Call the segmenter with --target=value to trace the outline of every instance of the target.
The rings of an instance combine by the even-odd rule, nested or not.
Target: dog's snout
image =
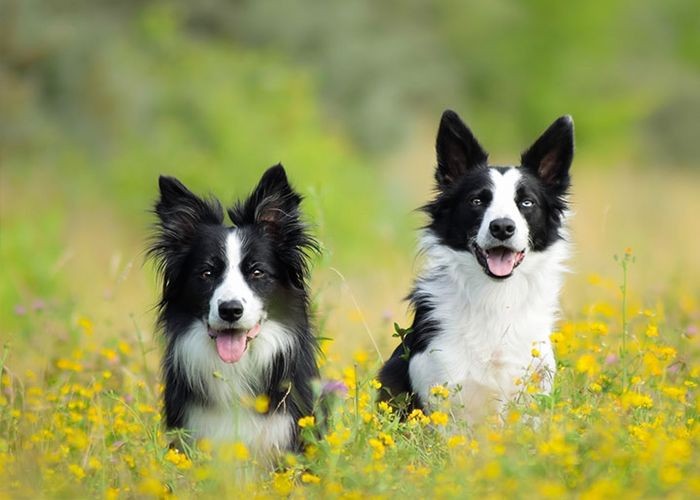
[[[503,241],[511,237],[515,232],[515,223],[512,219],[508,218],[500,218],[494,220],[489,224],[489,228],[491,235],[495,238]]]
[[[232,322],[236,321],[242,317],[244,310],[243,306],[241,302],[237,300],[231,300],[229,301],[225,301],[220,303],[218,307],[219,316],[223,320],[228,322]]]

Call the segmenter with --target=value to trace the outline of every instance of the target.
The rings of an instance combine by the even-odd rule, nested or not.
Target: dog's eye
[[[483,202],[482,202],[481,198],[477,197],[475,197],[470,200],[470,204],[475,207],[481,206]]]
[[[521,207],[526,208],[530,208],[534,206],[534,201],[529,199],[525,199],[520,202]]]
[[[202,279],[207,280],[211,279],[213,277],[213,273],[211,270],[207,269],[207,270],[202,271],[201,275],[200,275]]]
[[[258,268],[254,268],[251,272],[250,274],[252,278],[261,278],[266,274],[262,270]]]

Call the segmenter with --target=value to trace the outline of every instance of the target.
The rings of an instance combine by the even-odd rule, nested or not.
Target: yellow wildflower
[[[467,442],[467,440],[465,436],[461,435],[454,435],[449,438],[447,442],[447,446],[450,448],[454,448],[464,446]]]
[[[388,403],[384,401],[380,401],[378,404],[378,407],[380,411],[386,414],[392,413],[393,409],[392,408]]]
[[[298,423],[299,427],[304,428],[313,427],[315,424],[315,417],[313,415],[309,416],[301,417],[298,421]]]
[[[138,491],[143,494],[152,497],[158,498],[163,497],[168,490],[166,486],[161,483],[158,479],[151,477],[146,477],[138,484]]]
[[[635,408],[646,408],[648,409],[653,407],[653,401],[650,396],[634,392],[626,392],[620,397],[620,401],[624,409]]]
[[[112,349],[106,348],[102,348],[100,351],[100,355],[102,355],[108,362],[113,363],[117,361],[118,359],[118,355],[116,351]]]
[[[118,488],[109,487],[105,492],[105,500],[117,500],[119,497],[120,489]]]
[[[320,482],[320,477],[317,476],[308,472],[304,472],[301,476],[301,480],[303,483],[310,484],[319,484]]]
[[[259,394],[255,399],[254,404],[254,408],[256,412],[261,413],[266,413],[269,408],[269,397],[264,394]]]
[[[229,462],[234,461],[244,461],[249,459],[250,455],[249,451],[245,444],[241,442],[236,442],[225,445],[221,449],[221,456],[222,460]]]
[[[166,453],[165,460],[173,464],[178,468],[183,469],[188,469],[193,465],[189,459],[185,454],[180,452],[174,448],[170,448]]]
[[[430,422],[430,418],[424,414],[421,409],[414,409],[408,416],[409,423],[417,423],[423,425],[428,425]]]
[[[84,469],[80,466],[76,464],[69,464],[68,467],[69,470],[78,481],[82,480],[86,475]]]
[[[378,437],[386,447],[391,447],[395,445],[395,443],[391,435],[388,434],[383,432],[380,432],[378,436]]]
[[[663,394],[684,404],[686,403],[686,397],[687,391],[682,388],[668,386],[662,388]]]
[[[350,430],[347,428],[339,427],[334,431],[328,434],[325,439],[330,445],[333,448],[337,450],[339,448],[350,438]]]
[[[443,426],[447,425],[448,421],[448,415],[444,413],[439,411],[435,411],[430,414],[430,419],[431,421],[434,425]]]
[[[118,349],[123,355],[128,356],[131,354],[132,350],[131,346],[127,343],[124,341],[119,341],[118,344]]]
[[[669,465],[662,468],[659,473],[659,477],[664,484],[669,485],[674,485],[682,481],[683,477],[681,472],[679,468],[675,466]]]
[[[373,451],[373,459],[378,460],[384,456],[385,452],[385,446],[383,442],[378,439],[374,438],[369,438],[368,443]]]
[[[68,371],[80,372],[84,369],[80,363],[64,358],[60,358],[56,363],[57,368],[61,370]]]
[[[366,351],[358,351],[354,354],[353,358],[356,363],[361,366],[365,365],[367,363],[368,359],[368,355]]]
[[[77,325],[81,328],[86,336],[92,336],[94,333],[94,325],[92,321],[86,317],[80,316],[77,321]]]
[[[576,363],[576,370],[580,373],[584,373],[590,376],[597,374],[599,372],[600,368],[594,356],[590,354],[584,354],[580,356]]]
[[[444,399],[448,398],[449,396],[449,390],[443,385],[435,385],[437,386],[433,386],[430,390],[430,393],[434,396]]]
[[[292,479],[289,472],[275,472],[273,476],[272,484],[274,489],[277,494],[285,497],[289,495],[293,488],[293,484]]]

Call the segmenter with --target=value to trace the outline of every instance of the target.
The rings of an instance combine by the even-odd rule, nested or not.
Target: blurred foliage
[[[223,52],[257,54],[260,70],[281,60],[308,75],[309,94],[321,97],[321,121],[346,133],[366,152],[392,152],[401,138],[411,137],[419,122],[434,123],[442,108],[455,107],[493,142],[509,149],[522,147],[555,116],[570,112],[576,118],[580,148],[594,156],[612,155],[630,160],[695,165],[700,146],[693,138],[700,106],[697,90],[700,86],[700,3],[693,0],[621,0],[563,3],[554,0],[473,2],[454,0],[428,3],[417,0],[383,2],[330,0],[326,1],[216,0],[163,2],[123,0],[119,2],[0,0],[0,101],[4,118],[0,128],[0,144],[5,147],[32,149],[49,136],[61,144],[68,133],[77,134],[81,145],[100,150],[153,124],[142,115],[148,112],[149,92],[159,94],[176,79],[189,86],[195,75],[183,67],[169,69],[168,81],[148,72],[148,65],[165,65],[195,50],[200,58],[224,57]],[[170,118],[188,140],[206,143],[208,130],[175,123],[187,119],[186,104],[177,104],[181,109]],[[221,81],[197,81],[199,92],[190,91],[190,101],[221,92]],[[176,39],[179,45],[169,44],[167,60],[162,58],[163,47],[153,48],[153,37]],[[276,104],[264,101],[257,113],[264,114]]]
[[[700,150],[689,142],[679,149],[674,142],[693,128],[694,116],[700,115],[700,101],[686,98],[682,109],[676,103],[692,89],[700,87],[700,31],[700,4],[694,1],[674,0],[668,2],[619,0],[570,3],[551,0],[528,2],[500,1],[481,3],[478,11],[468,2],[453,1],[443,11],[444,27],[453,49],[463,63],[464,77],[461,89],[467,100],[467,107],[497,133],[526,137],[559,114],[570,113],[575,117],[579,149],[603,155],[625,155],[627,159],[644,160],[650,152],[659,153],[654,159],[695,165]],[[661,125],[662,118],[670,114],[674,117]]]

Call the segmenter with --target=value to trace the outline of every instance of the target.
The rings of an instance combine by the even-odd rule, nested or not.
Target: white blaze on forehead
[[[227,324],[219,317],[218,310],[219,303],[235,300],[240,301],[244,309],[243,316],[237,321],[237,326],[241,328],[251,328],[262,319],[262,303],[260,299],[250,288],[241,270],[241,263],[243,259],[243,244],[238,231],[234,229],[228,235],[225,242],[226,267],[223,276],[223,280],[215,290],[210,301],[209,322],[212,327],[226,328]]]
[[[519,213],[515,200],[517,185],[522,176],[516,168],[511,168],[502,173],[494,168],[490,172],[491,179],[493,184],[493,198],[487,211],[487,216],[492,215],[491,219],[506,217],[514,218],[516,212]]]
[[[489,173],[492,181],[492,199],[484,214],[484,217],[477,236],[477,243],[482,247],[488,247],[497,244],[505,243],[520,251],[528,246],[529,231],[526,220],[522,215],[516,203],[516,193],[522,175],[517,168],[510,168],[504,172],[491,168]],[[492,237],[489,230],[489,226],[492,221],[501,218],[508,218],[514,221],[516,228],[515,234],[508,240],[501,242]]]
[[[214,297],[219,299],[222,302],[236,299],[241,300],[241,295],[245,295],[249,289],[242,274],[240,267],[242,259],[242,242],[236,230],[234,230],[227,236],[225,244],[226,268],[223,281],[215,292]]]

